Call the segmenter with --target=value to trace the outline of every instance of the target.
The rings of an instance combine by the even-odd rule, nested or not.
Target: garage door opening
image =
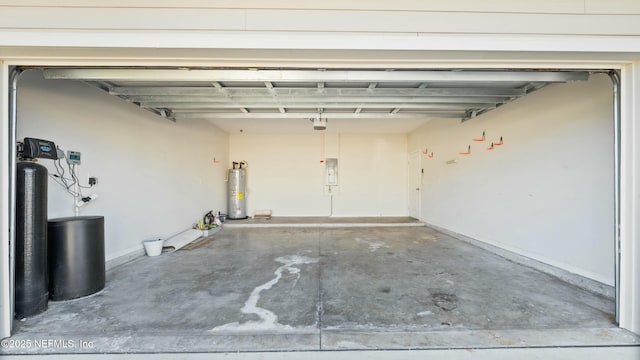
[[[65,149],[83,152],[78,179],[98,178],[99,198],[82,209],[86,214],[105,214],[107,259],[114,265],[108,272],[106,290],[92,297],[50,305],[48,312],[16,323],[14,338],[27,338],[45,332],[60,339],[81,334],[94,340],[90,352],[313,350],[561,346],[638,344],[638,338],[615,325],[617,186],[616,114],[609,72],[520,70],[516,71],[420,70],[180,69],[49,68],[25,72],[18,86],[18,137],[50,138]],[[212,242],[195,250],[166,254],[158,258],[139,257],[143,238],[170,236],[189,226],[207,210],[226,210],[226,169],[234,161],[248,161],[247,199],[249,215],[268,208],[276,218],[304,217],[267,229],[237,222],[217,234]],[[69,195],[51,180],[49,218],[67,216],[71,208]],[[328,185],[325,161],[338,158],[338,184]],[[379,226],[410,215],[419,219],[403,221],[403,226]],[[312,129],[317,119],[327,120],[324,132]],[[148,340],[147,345],[125,339],[132,336]],[[353,220],[370,226],[348,227]]]

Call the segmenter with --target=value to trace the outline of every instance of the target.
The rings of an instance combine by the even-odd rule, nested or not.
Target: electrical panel
[[[72,151],[70,149],[67,153],[67,159],[70,165],[80,165],[81,163],[81,153],[76,151]]]
[[[330,186],[338,186],[338,158],[327,158],[325,161],[325,185]]]

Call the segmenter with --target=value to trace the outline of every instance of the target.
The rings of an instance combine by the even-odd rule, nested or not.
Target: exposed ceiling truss
[[[84,81],[143,108],[174,121],[185,119],[292,118],[312,118],[317,117],[346,119],[351,118],[421,119],[448,118],[465,120],[475,117],[552,83],[587,80],[590,74],[584,71],[418,70],[341,70],[205,69],[95,68],[49,68],[44,71],[46,78]]]

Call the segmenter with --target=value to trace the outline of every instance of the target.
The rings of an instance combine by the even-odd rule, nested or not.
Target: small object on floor
[[[270,210],[259,210],[255,212],[253,218],[257,220],[259,219],[262,220],[270,220],[272,216],[272,211]]]
[[[202,231],[202,237],[206,237],[211,236],[220,231],[222,228],[221,226],[213,225],[213,227],[203,230]]]
[[[167,239],[164,244],[163,251],[170,252],[176,251],[202,236],[202,231],[195,229],[189,229]]]
[[[155,238],[151,239],[148,239],[143,241],[143,243],[147,256],[151,257],[161,255],[163,247],[164,241],[163,239]]]
[[[206,237],[203,237],[192,242],[186,245],[179,250],[191,250],[199,248],[207,244],[208,244],[214,240],[214,236],[210,236]]]

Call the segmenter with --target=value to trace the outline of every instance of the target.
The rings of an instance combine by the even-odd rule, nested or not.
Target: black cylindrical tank
[[[51,300],[55,301],[72,299],[89,295],[97,292],[103,289],[105,285],[105,256],[104,233],[104,216],[79,216],[53,219],[48,220],[48,231],[50,290]]]
[[[46,310],[49,296],[48,291],[47,250],[47,193],[48,173],[45,167],[29,160],[17,163],[16,193],[15,270],[15,318],[22,318],[38,314]]]

